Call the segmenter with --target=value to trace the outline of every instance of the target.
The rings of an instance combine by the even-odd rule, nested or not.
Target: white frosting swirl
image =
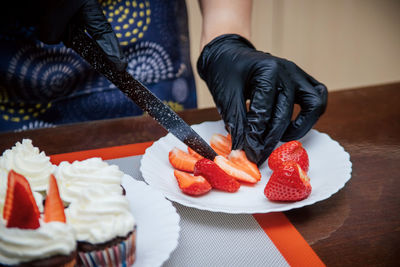
[[[13,170],[20,174],[24,175],[28,180],[33,191],[45,191],[47,187],[50,174],[54,172],[55,166],[50,162],[50,158],[46,156],[45,152],[39,152],[39,148],[32,146],[32,140],[28,139],[23,139],[22,143],[18,142],[11,149],[5,150],[0,158],[0,167],[8,172],[8,171]]]
[[[44,211],[43,200],[43,195],[41,193],[33,191],[33,196],[38,207],[39,211],[39,212],[43,212]]]
[[[126,197],[122,195],[108,192],[106,188],[100,188],[93,187],[86,189],[79,200],[70,204],[70,205],[65,211],[68,224],[72,225],[76,233],[78,241],[83,241],[95,244],[103,243],[111,240],[116,237],[125,237],[128,233],[134,229],[135,221],[133,216],[130,211],[129,203]]]
[[[13,265],[24,262],[40,259],[44,259],[56,255],[68,255],[76,249],[76,239],[72,227],[66,224],[59,222],[55,222],[45,223],[41,221],[41,226],[34,230],[30,230],[15,228],[5,228],[5,221],[0,221],[0,262],[7,265]]]
[[[91,158],[81,161],[74,161],[72,164],[68,162],[64,161],[60,163],[55,172],[56,177],[59,183],[60,195],[62,199],[67,202],[73,202],[79,198],[84,190],[94,187],[103,187],[107,188],[108,193],[114,192],[122,195],[122,188],[120,185],[124,174],[117,165],[111,165],[99,158]]]

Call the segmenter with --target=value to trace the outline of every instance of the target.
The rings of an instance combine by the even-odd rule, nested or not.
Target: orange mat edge
[[[62,161],[67,161],[72,162],[76,160],[82,160],[93,157],[100,157],[104,160],[114,159],[119,158],[144,154],[145,150],[153,144],[153,142],[144,142],[142,143],[130,144],[126,145],[116,146],[96,149],[86,150],[66,153],[50,155],[50,159],[52,163],[58,165]]]
[[[271,212],[273,213],[255,214],[253,216],[264,231],[269,237],[274,244],[289,264],[291,266],[326,266],[289,220],[283,212]]]

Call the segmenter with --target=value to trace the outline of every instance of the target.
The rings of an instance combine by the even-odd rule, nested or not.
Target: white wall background
[[[253,0],[252,35],[251,40],[259,50],[267,51],[277,56],[286,58],[293,61],[307,72],[325,84],[330,91],[369,85],[381,84],[400,81],[400,0]],[[187,0],[191,43],[192,64],[194,68],[199,54],[199,49],[201,26],[201,16],[197,0]],[[198,104],[200,108],[214,106],[212,98],[208,91],[204,82],[200,79],[195,71],[198,96]]]

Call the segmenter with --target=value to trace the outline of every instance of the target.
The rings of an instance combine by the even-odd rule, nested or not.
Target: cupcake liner
[[[131,266],[135,262],[136,242],[136,229],[128,237],[122,241],[114,245],[108,247],[101,250],[95,250],[86,252],[82,251],[78,251],[79,259],[78,266],[93,267],[107,266],[108,267]]]

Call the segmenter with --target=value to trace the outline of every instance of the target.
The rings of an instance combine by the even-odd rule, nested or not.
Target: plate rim
[[[170,209],[172,221],[174,221],[174,228],[175,226],[174,235],[176,236],[170,235],[172,241],[172,245],[167,253],[167,250],[163,251],[164,255],[160,255],[158,262],[150,266],[161,266],[169,259],[171,255],[176,249],[178,247],[181,228],[180,225],[181,218],[172,202],[165,197],[160,191],[149,185],[146,182],[135,179],[131,175],[124,173],[122,180],[121,185],[123,185],[126,191],[126,195],[133,189],[128,187],[134,187],[138,185],[146,190],[150,191],[152,195],[156,194],[159,199],[157,200],[162,202],[164,206]],[[138,208],[137,203],[131,203],[130,199],[128,198],[130,209],[134,206]],[[129,180],[128,185],[125,181]],[[135,266],[136,260],[132,266]],[[150,262],[153,264],[155,262]],[[140,227],[138,224],[138,228]]]

